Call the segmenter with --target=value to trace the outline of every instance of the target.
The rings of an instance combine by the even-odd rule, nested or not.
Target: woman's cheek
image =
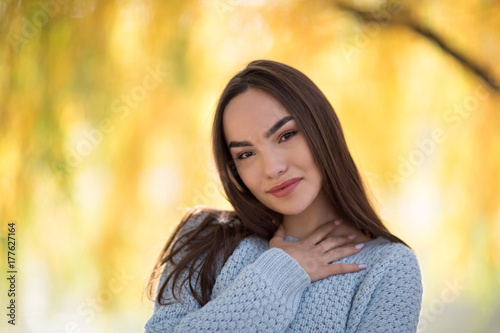
[[[242,167],[244,168],[239,168],[239,173],[240,177],[245,185],[251,190],[253,190],[256,186],[256,181],[257,175],[249,168],[248,168]]]
[[[238,172],[240,177],[243,182],[247,187],[251,186],[251,182],[248,177],[247,172],[246,172],[240,168]]]

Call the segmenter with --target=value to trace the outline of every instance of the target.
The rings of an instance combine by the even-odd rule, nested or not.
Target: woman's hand
[[[281,224],[270,241],[270,248],[280,248],[296,260],[307,273],[313,282],[332,275],[359,271],[367,267],[365,265],[337,263],[339,264],[328,264],[361,251],[363,244],[352,245],[346,246],[346,244],[351,243],[355,235],[336,237],[328,237],[328,234],[332,232],[340,223],[339,219],[337,221],[324,224],[303,240],[290,242],[284,240],[285,234],[285,230]]]

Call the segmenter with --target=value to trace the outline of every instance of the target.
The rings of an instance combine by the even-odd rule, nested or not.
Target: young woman
[[[421,304],[422,292],[421,274],[415,254],[403,241],[389,232],[370,204],[357,168],[349,152],[340,123],[331,105],[317,86],[301,72],[284,64],[267,60],[258,60],[252,62],[229,81],[219,100],[213,124],[212,143],[216,166],[228,200],[235,211],[225,211],[196,206],[187,213],[165,246],[150,277],[149,290],[153,294],[155,281],[159,279],[153,315],[145,325],[148,332],[416,332]]]

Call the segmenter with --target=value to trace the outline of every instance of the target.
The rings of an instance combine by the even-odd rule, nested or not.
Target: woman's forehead
[[[278,121],[290,113],[273,97],[266,93],[256,89],[250,89],[230,100],[224,111],[223,120],[223,125],[226,135],[235,135],[242,132],[250,132],[255,133],[256,131],[262,134],[266,132]]]

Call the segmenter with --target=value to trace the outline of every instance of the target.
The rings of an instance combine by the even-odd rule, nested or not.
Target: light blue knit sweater
[[[155,305],[153,314],[145,326],[147,333],[174,332],[237,332],[241,333],[260,332],[362,332],[406,333],[416,332],[421,305],[422,293],[421,275],[417,259],[413,251],[404,245],[391,242],[381,237],[366,243],[362,251],[336,262],[367,264],[368,268],[360,272],[334,275],[311,283],[309,276],[293,258],[279,248],[269,249],[269,242],[257,236],[251,236],[241,242],[223,267],[219,267],[210,302],[201,308],[186,287],[182,289],[182,303],[165,306]],[[206,213],[201,213],[192,218],[185,227],[190,229]],[[171,292],[166,291],[163,297],[170,298]],[[284,240],[293,241],[298,240],[287,236]],[[164,282],[164,273],[159,283]]]

